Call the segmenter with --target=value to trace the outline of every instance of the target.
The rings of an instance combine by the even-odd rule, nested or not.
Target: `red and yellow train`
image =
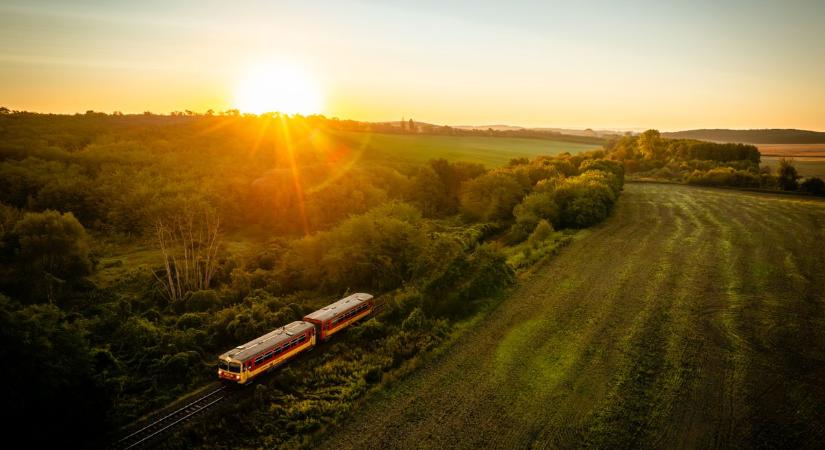
[[[372,313],[375,305],[372,294],[356,293],[305,316],[302,321],[296,321],[272,331],[251,341],[237,347],[219,356],[218,377],[222,379],[244,384],[248,383],[255,377],[268,370],[278,366],[301,353],[314,348],[318,341],[325,341],[333,335]]]

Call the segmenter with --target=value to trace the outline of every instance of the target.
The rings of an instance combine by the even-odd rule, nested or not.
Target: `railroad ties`
[[[155,443],[158,438],[182,424],[199,413],[206,410],[215,405],[226,397],[226,393],[227,386],[221,386],[210,391],[204,395],[180,408],[157,419],[136,431],[122,438],[114,444],[113,448],[123,450],[145,448]]]

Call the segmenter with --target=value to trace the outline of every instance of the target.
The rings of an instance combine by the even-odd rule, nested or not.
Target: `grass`
[[[336,135],[349,142],[353,147],[377,151],[390,157],[413,162],[424,162],[436,158],[443,158],[454,161],[464,161],[481,163],[489,167],[505,166],[512,158],[525,157],[531,158],[541,155],[550,156],[566,152],[574,153],[601,148],[600,144],[584,144],[545,139],[463,136],[419,135],[384,134],[351,132],[337,132]]]
[[[816,447],[825,435],[825,308],[825,201],[663,184],[628,184],[614,215],[522,280],[519,287],[484,320],[440,356],[365,405],[351,419],[317,439],[330,448],[545,448],[590,446],[599,448]]]

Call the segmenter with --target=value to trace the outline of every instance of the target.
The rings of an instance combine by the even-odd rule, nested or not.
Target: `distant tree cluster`
[[[817,195],[824,195],[819,187],[825,183],[817,177],[810,177],[802,181],[791,160],[781,159],[776,173],[772,174],[769,167],[760,167],[761,157],[759,150],[754,145],[706,142],[687,139],[664,139],[657,130],[649,130],[639,135],[630,135],[612,140],[606,144],[607,158],[621,162],[628,173],[640,178],[668,179],[697,185],[738,187],[745,188],[778,189]]]

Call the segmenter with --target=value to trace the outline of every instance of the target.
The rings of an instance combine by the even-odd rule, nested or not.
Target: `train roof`
[[[334,317],[340,312],[348,310],[361,303],[371,300],[374,297],[370,294],[364,293],[355,293],[334,303],[305,316],[304,319],[311,319],[321,321],[325,321]]]
[[[242,362],[268,348],[276,346],[282,342],[287,341],[294,335],[298,335],[315,326],[310,323],[302,321],[296,321],[279,328],[226,352],[220,356],[221,359],[226,358],[231,358]]]

